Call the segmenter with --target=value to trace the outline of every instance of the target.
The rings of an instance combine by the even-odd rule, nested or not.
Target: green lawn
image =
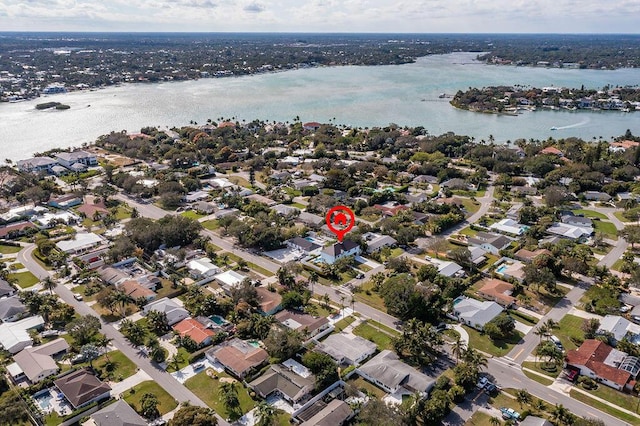
[[[576,349],[577,345],[570,338],[579,339],[584,339],[584,334],[581,329],[584,319],[573,315],[565,315],[559,322],[559,327],[553,331],[553,334],[560,339],[565,349],[568,350]]]
[[[523,370],[523,372],[528,378],[533,380],[545,386],[548,386],[554,383],[554,380],[539,375],[526,370]]]
[[[466,227],[459,231],[459,234],[472,237],[476,235],[477,235],[477,231],[474,230],[470,227]]]
[[[615,213],[614,211],[614,216],[623,222],[635,222],[635,220],[629,219],[625,217],[624,216],[622,211],[616,211]]]
[[[373,283],[370,281],[361,285],[360,288],[362,291],[355,293],[355,297],[357,301],[362,302],[379,310],[386,312],[386,307],[383,300],[377,292],[373,291]]]
[[[393,249],[392,249],[391,253],[389,257],[392,258],[398,257],[404,253],[404,250],[398,247]]]
[[[101,356],[93,361],[94,368],[102,372],[100,375],[102,379],[117,382],[119,382],[135,374],[137,370],[137,366],[120,351],[116,350]],[[111,361],[111,365],[108,365],[108,360]]]
[[[335,327],[334,332],[338,333],[345,329],[348,326],[355,321],[355,317],[351,316],[347,316],[349,317],[344,318],[336,323],[334,327]]]
[[[19,246],[17,247],[5,245],[0,245],[0,254],[11,254],[19,252],[19,251],[23,248]]]
[[[168,357],[167,362],[168,363],[166,371],[170,373],[177,371],[189,365],[189,359],[191,355],[184,347],[178,347],[178,355],[179,359],[178,368],[176,369],[174,364],[170,362],[173,357]]]
[[[616,271],[620,271],[623,265],[624,265],[624,261],[621,257],[620,259],[616,260],[612,266],[610,268]]]
[[[472,201],[471,199],[465,198],[461,198],[462,203],[467,213],[472,214],[473,214],[478,211],[480,207],[480,203],[476,201],[476,202]]]
[[[575,215],[584,215],[585,217],[592,218],[602,219],[606,220],[608,218],[605,214],[598,212],[590,210],[584,209],[580,209],[576,210],[572,210]]]
[[[115,219],[120,220],[126,219],[131,217],[131,214],[132,210],[127,204],[123,203],[122,203],[118,205],[115,215]]]
[[[638,404],[638,397],[623,393],[600,383],[597,389],[589,391],[587,391],[595,396],[611,402],[613,404],[630,411],[637,412]]]
[[[603,233],[611,237],[617,237],[617,230],[614,224],[610,222],[604,221],[599,221],[597,220],[593,222],[595,227],[595,230]]]
[[[219,222],[216,220],[206,220],[208,221],[201,222],[202,226],[206,229],[211,231],[215,231],[216,229],[220,228]]]
[[[382,398],[386,393],[385,391],[377,387],[356,374],[354,374],[348,381],[349,384],[351,384],[364,393],[373,395],[378,398]]]
[[[522,333],[516,330],[511,338],[507,340],[494,341],[487,336],[468,326],[463,326],[469,335],[469,346],[484,352],[497,356],[504,356],[522,339],[523,335]]]
[[[306,209],[306,205],[299,203],[295,202],[290,204],[289,205],[289,206],[297,208],[301,210],[302,210]]]
[[[562,366],[558,366],[553,370],[548,370],[543,368],[543,362],[541,361],[537,362],[533,361],[527,361],[522,364],[522,366],[555,379],[559,375],[562,370]]]
[[[219,390],[221,383],[220,377],[230,379],[230,376],[225,373],[215,373],[218,378],[210,377],[204,371],[197,374],[186,381],[184,385],[205,402],[210,407],[223,417],[227,418],[229,414],[222,403],[219,398]],[[257,404],[249,395],[247,389],[243,387],[242,383],[236,381],[241,413],[245,413],[251,410]]]
[[[640,420],[639,418],[623,412],[614,408],[609,405],[596,400],[582,393],[572,389],[570,392],[570,396],[575,399],[582,402],[587,404],[595,408],[632,424],[637,424]]]
[[[240,186],[247,188],[252,188],[252,186],[250,182],[244,178],[239,176],[229,176],[227,179],[234,184]]]
[[[196,220],[205,216],[207,216],[206,215],[199,213],[194,210],[189,210],[182,212],[180,215],[184,217]]]
[[[178,404],[160,385],[153,381],[145,381],[135,386],[131,389],[125,392],[124,393],[124,400],[135,409],[139,409],[142,396],[146,393],[150,393],[155,395],[159,402],[158,409],[162,415],[176,408]]]
[[[491,417],[490,415],[479,411],[476,411],[464,424],[464,426],[494,426],[490,421]],[[504,424],[501,420],[499,424]]]
[[[392,336],[384,332],[383,332],[371,325],[366,322],[363,322],[353,329],[353,334],[362,337],[373,342],[377,345],[379,350],[393,349],[392,340]]]
[[[27,288],[32,286],[38,283],[39,279],[34,275],[28,271],[26,272],[12,273],[8,275],[8,277],[16,280],[17,285],[21,288]]]

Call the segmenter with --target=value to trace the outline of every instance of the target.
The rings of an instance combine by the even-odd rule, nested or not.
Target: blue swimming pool
[[[47,411],[50,407],[53,396],[49,390],[48,389],[43,391],[42,390],[40,394],[35,394],[32,399],[35,399],[42,410]]]
[[[214,323],[220,326],[227,324],[227,321],[222,317],[217,315],[213,315],[209,317]]]
[[[508,265],[504,264],[502,265],[500,265],[496,270],[497,273],[500,274],[504,274],[507,269],[508,269]]]

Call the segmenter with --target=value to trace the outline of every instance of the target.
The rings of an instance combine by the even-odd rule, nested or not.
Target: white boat
[[[559,127],[554,126],[549,129],[553,131],[558,130],[558,128]]]

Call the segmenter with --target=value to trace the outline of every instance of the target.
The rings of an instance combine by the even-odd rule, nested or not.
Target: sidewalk
[[[111,382],[110,384],[112,388],[111,395],[119,395],[142,382],[147,381],[152,379],[147,373],[142,370],[138,370],[137,373],[120,382],[115,383]]]
[[[581,318],[588,319],[597,319],[602,322],[603,317],[599,315],[591,313],[572,307],[567,314],[573,315]]]

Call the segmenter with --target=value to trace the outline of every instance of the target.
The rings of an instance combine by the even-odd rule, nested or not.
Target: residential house
[[[12,284],[5,280],[0,278],[0,298],[4,298],[6,297],[13,296],[17,291],[15,287]]]
[[[321,246],[305,238],[299,237],[294,237],[286,242],[287,246],[295,250],[308,254],[321,247]]]
[[[318,182],[308,179],[296,179],[291,182],[291,184],[295,190],[301,190],[304,188],[310,187],[314,187],[318,185]]]
[[[45,323],[43,317],[38,315],[36,316],[28,317],[14,322],[4,323],[0,324],[0,345],[6,350],[13,354],[17,353],[28,346],[32,346],[33,342],[29,334],[29,330],[39,330],[43,328]]]
[[[274,394],[278,395],[288,402],[294,405],[299,405],[307,399],[314,388],[314,380],[313,376],[304,377],[295,373],[292,369],[287,368],[282,365],[271,365],[269,369],[261,376],[249,383],[249,387],[255,391],[260,396],[265,399]]]
[[[377,344],[358,336],[351,334],[339,333],[330,335],[321,342],[317,344],[314,350],[325,353],[330,356],[340,365],[357,365],[375,353],[377,349]]]
[[[512,219],[506,218],[492,224],[489,228],[499,232],[517,236],[523,235],[530,227],[523,225]]]
[[[173,300],[166,297],[148,303],[143,309],[145,315],[152,311],[160,312],[166,314],[168,323],[171,326],[189,317],[189,312]]]
[[[302,312],[291,310],[285,310],[277,313],[275,317],[276,320],[290,329],[301,332],[310,338],[327,329],[331,326],[327,318],[325,317],[317,317]]]
[[[560,223],[556,223],[549,227],[546,231],[547,233],[559,236],[560,237],[578,241],[579,240],[584,240],[591,236],[594,232],[593,228],[586,227],[582,226],[577,226]]]
[[[513,278],[519,281],[519,282],[523,282],[525,277],[524,268],[525,265],[520,261],[504,257],[496,263],[496,268],[495,270],[496,274],[500,275],[504,278]]]
[[[29,229],[37,230],[37,227],[32,223],[27,221],[23,221],[0,227],[0,238],[7,239],[13,239],[18,238],[26,234]]]
[[[478,330],[482,330],[486,324],[499,315],[503,310],[502,306],[492,301],[481,301],[461,296],[454,300],[453,315],[461,322],[469,326]]]
[[[186,318],[173,326],[172,329],[182,337],[189,337],[200,347],[205,346],[211,343],[213,336],[215,336],[216,332],[206,327],[201,323],[195,319],[191,318]]]
[[[477,293],[482,297],[487,300],[493,301],[505,307],[508,307],[515,303],[516,299],[512,296],[514,288],[512,284],[498,279],[486,278],[481,281],[482,286]]]
[[[397,241],[393,238],[387,235],[384,235],[371,232],[368,232],[362,235],[362,239],[366,242],[367,246],[366,252],[370,254],[378,251],[385,247],[392,247],[396,245]]]
[[[408,210],[409,206],[403,205],[396,201],[390,201],[381,205],[376,203],[373,207],[381,212],[383,216],[392,217],[396,215],[401,211]]]
[[[24,316],[27,312],[27,308],[20,300],[18,296],[15,295],[13,296],[0,299],[0,320],[3,322],[14,322],[18,320]]]
[[[69,254],[79,254],[90,250],[104,243],[106,241],[100,236],[93,233],[77,233],[73,239],[60,241],[55,244],[62,251]]]
[[[59,338],[42,345],[33,347],[27,347],[20,352],[14,355],[14,363],[7,366],[7,370],[10,374],[14,382],[18,382],[26,378],[32,384],[38,383],[44,379],[58,373],[59,368],[54,358],[59,356],[67,352],[69,348],[69,344],[64,339]]]
[[[17,163],[18,170],[23,172],[36,173],[44,172],[48,173],[52,173],[52,167],[59,165],[57,161],[49,157],[35,157],[25,160],[19,160]]]
[[[295,220],[302,223],[303,223],[311,227],[316,227],[320,226],[325,222],[325,218],[308,212],[302,211]]]
[[[144,299],[149,301],[155,298],[156,294],[154,291],[141,285],[138,281],[134,280],[126,280],[117,285],[120,290],[135,300]]]
[[[525,419],[518,422],[519,426],[553,426],[553,424],[547,420],[543,418],[538,417],[529,415]]]
[[[554,155],[559,157],[563,157],[565,155],[562,151],[555,147],[551,146],[545,148],[540,151],[540,154]]]
[[[420,184],[437,184],[440,180],[436,177],[431,175],[418,175],[413,179],[413,183]]]
[[[235,216],[239,214],[239,210],[235,208],[230,208],[228,209],[221,209],[213,213],[213,218],[217,220],[223,217],[230,216]]]
[[[529,263],[533,262],[539,256],[543,255],[547,255],[552,256],[552,254],[549,250],[545,249],[539,249],[532,251],[525,249],[520,249],[513,255],[516,259],[524,262]]]
[[[385,390],[386,392],[394,394],[413,394],[418,393],[422,395],[428,394],[435,384],[435,380],[424,374],[418,370],[401,361],[397,355],[391,350],[384,350],[356,370],[358,374],[368,381]]]
[[[359,245],[355,242],[349,240],[345,240],[342,242],[337,242],[329,246],[323,248],[321,252],[321,258],[325,263],[332,264],[336,262],[339,259],[350,256],[359,256],[361,253],[361,249]]]
[[[63,166],[69,168],[78,163],[86,167],[94,166],[98,166],[98,161],[96,155],[82,150],[70,152],[61,152],[54,155],[58,163]]]
[[[498,255],[500,251],[507,248],[511,244],[512,240],[506,236],[498,234],[483,232],[482,231],[477,233],[475,237],[469,237],[467,241],[468,241],[469,245],[475,247],[479,247],[488,252],[495,255]]]
[[[201,201],[199,201],[194,204],[194,210],[199,213],[202,214],[208,215],[213,213],[214,212],[216,208],[214,204],[209,202]]]
[[[104,267],[97,270],[99,277],[107,284],[110,285],[116,285],[125,280],[130,278],[129,274],[126,273],[122,270],[117,268],[111,267]]]
[[[264,315],[274,315],[282,309],[282,296],[276,291],[271,291],[265,287],[260,286],[255,288],[258,295],[260,301],[259,312]]]
[[[606,315],[600,322],[600,326],[598,330],[598,334],[604,334],[611,335],[616,343],[626,337],[632,344],[640,344],[640,325],[634,323],[621,316],[615,315]]]
[[[487,261],[487,256],[486,258],[487,251],[479,247],[468,247],[468,249],[470,253],[470,259],[473,264],[477,266],[481,265]]]
[[[272,205],[271,210],[272,210],[283,216],[286,216],[293,215],[299,212],[299,209],[295,208],[296,207],[289,206],[282,204],[278,204],[273,206]]]
[[[87,218],[92,219],[102,219],[110,214],[109,210],[108,210],[103,202],[98,202],[100,203],[96,203],[90,204],[91,203],[86,203],[77,208],[76,210]]]
[[[232,289],[239,286],[247,277],[235,271],[231,270],[227,270],[227,271],[214,275],[214,279],[221,285],[225,292],[230,293]]]
[[[448,188],[452,190],[476,190],[475,186],[467,182],[463,179],[459,178],[453,178],[445,181],[440,184],[441,188]]]
[[[199,279],[210,277],[220,272],[220,268],[217,267],[210,259],[206,257],[195,259],[190,260],[187,264],[187,268],[189,269],[190,273],[194,278]]]
[[[96,426],[147,426],[148,422],[143,418],[123,399],[118,399],[117,401],[94,413],[90,416]]]
[[[607,202],[611,200],[613,198],[608,194],[603,192],[595,191],[585,191],[583,194],[585,199],[589,201]]]
[[[278,182],[283,182],[290,178],[291,176],[290,172],[284,171],[275,171],[268,177],[272,180]]]
[[[308,122],[303,124],[303,129],[305,130],[312,131],[316,131],[321,127],[321,123],[315,122]]]
[[[571,367],[577,369],[581,375],[587,376],[615,389],[620,390],[632,387],[630,381],[634,380],[640,370],[640,360],[636,357],[630,356],[626,353],[615,349],[601,341],[593,339],[589,339],[584,341],[578,349],[568,351],[566,355],[566,364]]]
[[[271,207],[277,204],[277,202],[269,198],[259,194],[252,194],[248,196],[247,195],[246,199],[260,203],[265,205],[269,207]]]
[[[460,277],[464,275],[464,271],[462,267],[458,264],[454,262],[430,258],[428,261],[435,266],[438,270],[438,274],[448,277],[454,277],[452,276]]]
[[[103,382],[94,375],[87,369],[81,369],[69,373],[55,380],[54,384],[72,406],[75,410],[96,401],[100,401],[110,397],[111,386]]]
[[[30,218],[35,215],[44,213],[48,211],[48,208],[41,206],[30,206],[26,205],[12,208],[8,211],[0,215],[0,219],[1,219],[5,222],[13,222],[22,219]]]
[[[355,415],[349,404],[339,399],[333,399],[320,410],[319,412],[309,419],[300,424],[300,426],[342,426]]]
[[[70,211],[59,211],[54,213],[48,212],[31,218],[31,221],[41,229],[49,229],[59,224],[73,225],[80,222],[80,217]]]
[[[569,215],[561,215],[561,222],[569,225],[582,227],[593,228],[593,221],[589,218],[581,216]]]
[[[217,362],[224,366],[225,369],[234,376],[241,380],[259,368],[267,362],[269,358],[268,354],[265,350],[246,341],[241,340],[237,338],[234,338],[214,347],[206,352],[206,357],[212,362]]]
[[[50,198],[47,204],[52,207],[65,210],[72,207],[82,204],[82,198],[74,194],[65,194],[57,197]]]

